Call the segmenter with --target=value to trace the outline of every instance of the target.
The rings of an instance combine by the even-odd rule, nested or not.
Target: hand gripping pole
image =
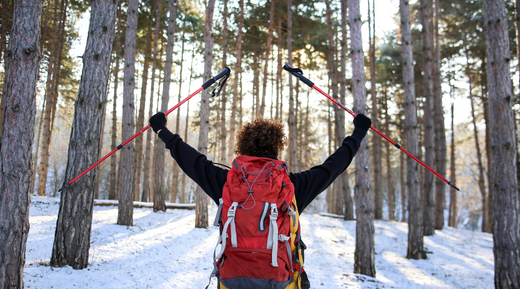
[[[166,116],[171,113],[194,96],[206,89],[212,85],[216,82],[220,80],[220,82],[212,93],[213,96],[218,95],[224,85],[230,74],[231,70],[227,67],[216,76],[212,78],[207,81],[197,90],[184,99],[165,113]],[[130,142],[151,127],[149,124],[142,129],[123,143],[117,146],[118,147],[106,155],[98,161],[76,177],[68,183],[69,185],[73,183],[98,165],[117,151],[121,149]],[[60,188],[59,192],[62,190]]]
[[[326,93],[318,87],[310,80],[303,76],[303,71],[299,68],[293,68],[286,63],[283,68],[301,81],[317,91],[326,97],[354,117],[357,115],[351,110],[347,108],[337,100],[332,97]],[[448,180],[428,166],[421,161],[406,150],[400,145],[379,131],[374,127],[372,126],[369,128],[382,137],[393,145],[400,150],[409,156],[424,167],[451,187],[460,192],[460,189],[453,184]]]

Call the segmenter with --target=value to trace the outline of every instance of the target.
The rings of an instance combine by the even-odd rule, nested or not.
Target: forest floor
[[[194,228],[195,211],[178,209],[155,213],[149,208],[134,209],[134,227],[116,225],[117,207],[94,207],[88,268],[74,271],[71,267],[53,268],[49,266],[60,199],[33,196],[30,209],[30,229],[27,243],[24,276],[25,288],[206,288],[212,268],[212,257],[218,234],[218,228],[198,229]],[[446,227],[442,230],[437,230],[435,235],[424,238],[425,249],[430,252],[427,260],[409,260],[405,258],[407,245],[407,223],[391,221],[375,221],[376,278],[353,273],[356,221],[347,221],[323,215],[303,213],[301,217],[302,237],[308,248],[305,252],[305,267],[311,283],[311,288],[494,288],[493,240],[490,234]],[[212,224],[216,209],[211,206],[209,218]],[[213,278],[211,288],[216,288],[216,282]]]

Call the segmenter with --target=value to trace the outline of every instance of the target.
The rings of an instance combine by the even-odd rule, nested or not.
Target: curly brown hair
[[[259,118],[250,123],[248,123],[239,130],[236,137],[237,142],[236,143],[234,152],[238,155],[258,156],[261,155],[274,155],[277,157],[279,152],[281,152],[287,143],[287,139],[283,127],[283,125],[280,121]]]

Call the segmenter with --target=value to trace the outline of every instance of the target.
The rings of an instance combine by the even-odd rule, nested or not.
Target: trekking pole
[[[316,90],[354,117],[358,116],[353,111],[347,108],[337,100],[332,97],[326,93],[318,87],[310,80],[303,76],[303,71],[299,68],[293,68],[286,63],[283,68],[290,73],[295,76],[301,81],[306,84],[310,87]],[[409,156],[447,184],[456,190],[460,192],[460,189],[453,184],[448,180],[428,166],[421,161],[406,150],[400,145],[382,133],[374,127],[370,126],[373,131],[382,137],[393,145],[400,150]]]
[[[186,102],[194,96],[206,89],[212,85],[220,79],[222,79],[217,86],[212,92],[212,97],[217,95],[218,96],[221,90],[228,78],[230,74],[231,70],[227,67],[216,76],[205,82],[200,88],[184,99],[165,113],[166,116]],[[138,136],[150,128],[149,124],[134,135],[127,140],[121,144],[115,149],[106,155],[86,170],[80,174],[68,183],[70,185],[87,173],[98,165],[117,151],[122,148]],[[58,190],[61,191],[62,189]]]

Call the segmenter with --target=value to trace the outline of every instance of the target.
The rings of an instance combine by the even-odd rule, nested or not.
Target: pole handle
[[[283,67],[283,69],[287,71],[298,78],[304,83],[308,85],[309,87],[313,88],[314,84],[314,83],[305,77],[303,75],[303,71],[299,68],[293,68],[287,64],[286,63]]]
[[[221,78],[225,76],[229,76],[230,72],[230,68],[228,67],[227,67],[217,75],[204,83],[202,86],[204,90],[211,86],[213,84]]]

